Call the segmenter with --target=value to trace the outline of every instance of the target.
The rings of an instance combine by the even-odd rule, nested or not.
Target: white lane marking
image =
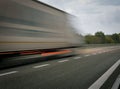
[[[32,68],[39,68],[51,65],[49,64],[44,64],[42,65],[35,66]]]
[[[94,53],[91,55],[96,55],[98,53]]]
[[[120,58],[116,63],[105,72],[100,78],[91,85],[88,89],[100,89],[101,87],[110,76],[120,64]]]
[[[0,74],[0,77],[3,76],[16,73],[19,71],[13,71],[9,72]]]
[[[100,54],[103,52],[98,52]]]
[[[60,60],[62,61],[57,61],[61,63],[62,62],[66,62],[70,60]]]
[[[100,52],[97,52],[97,54],[100,54]]]
[[[107,51],[102,51],[105,52]]]
[[[110,50],[110,52],[111,52],[115,50]]]
[[[82,57],[76,57],[73,59],[80,59]]]
[[[109,50],[108,50],[104,52],[109,52]]]
[[[83,56],[86,56],[84,57],[91,56],[89,54]]]
[[[120,75],[119,75],[116,80],[111,89],[119,89],[120,81]]]

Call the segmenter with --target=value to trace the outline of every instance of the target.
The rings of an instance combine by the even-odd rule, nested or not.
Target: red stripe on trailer
[[[4,55],[7,54],[5,55],[10,54],[14,54],[18,52],[0,52],[0,55]]]
[[[62,50],[64,51],[52,52],[42,53],[41,56],[48,56],[52,55],[63,54],[71,52],[71,50]]]
[[[36,51],[24,51],[19,53],[22,55],[26,55],[31,54],[40,54],[42,52]]]

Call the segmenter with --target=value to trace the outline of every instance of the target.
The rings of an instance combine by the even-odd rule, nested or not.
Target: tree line
[[[105,35],[102,31],[98,31],[100,32],[97,32],[93,35],[89,34],[85,36],[85,42],[88,44],[99,44],[112,43],[120,43],[120,33],[116,33],[109,35]]]

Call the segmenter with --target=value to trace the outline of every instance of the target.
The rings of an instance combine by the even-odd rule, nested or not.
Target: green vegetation
[[[103,32],[99,31],[101,32],[97,32],[93,35],[89,34],[85,36],[85,42],[88,44],[99,44],[112,43],[120,43],[120,32],[119,34],[115,33],[111,35],[105,35]]]

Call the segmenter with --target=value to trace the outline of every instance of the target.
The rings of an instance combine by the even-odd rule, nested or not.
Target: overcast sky
[[[79,29],[82,30],[83,34],[85,34],[89,33],[93,34],[97,31],[103,31],[105,34],[120,33],[120,0],[39,0],[41,1],[58,8],[63,10],[76,16],[77,16],[78,19],[75,21],[77,21],[77,25],[76,25],[78,29],[79,33],[80,32],[82,31],[79,31]]]

